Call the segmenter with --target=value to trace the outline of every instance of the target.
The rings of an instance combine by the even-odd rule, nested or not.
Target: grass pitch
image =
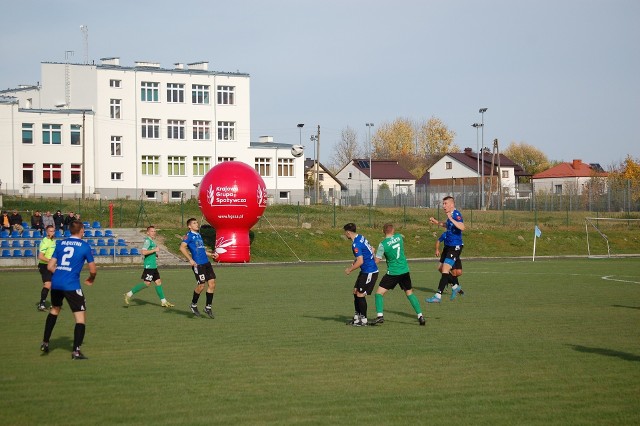
[[[343,270],[348,262],[281,266],[216,267],[218,287],[214,301],[216,319],[194,318],[188,310],[194,280],[189,268],[161,270],[166,295],[177,307],[163,310],[152,288],[137,294],[128,308],[123,305],[122,294],[139,281],[141,270],[100,270],[94,287],[84,287],[88,302],[87,333],[83,349],[89,361],[70,361],[74,319],[67,307],[63,310],[54,331],[49,355],[41,356],[39,349],[46,314],[35,311],[40,285],[38,271],[0,273],[0,425],[51,424],[444,424],[640,424],[640,262],[636,259],[539,260],[531,261],[466,261],[461,281],[467,295],[450,303],[446,294],[441,305],[425,305],[424,298],[432,295],[438,280],[434,263],[411,263],[412,277],[428,323],[421,328],[403,292],[397,289],[385,296],[385,324],[361,329],[343,325],[353,314],[351,290],[355,275],[345,276]],[[374,300],[369,297],[369,318],[375,317]]]

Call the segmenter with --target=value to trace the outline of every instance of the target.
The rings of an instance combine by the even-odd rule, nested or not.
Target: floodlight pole
[[[483,127],[483,124],[477,123],[473,123],[472,127],[476,128],[476,146],[477,168],[477,175],[478,195],[478,199],[477,208],[480,209],[481,207],[481,191],[480,168],[480,160],[479,137],[479,128]]]
[[[370,132],[371,134],[371,129],[374,125],[374,123],[366,123],[366,126],[368,131],[369,153],[369,157],[370,187],[370,203],[371,207],[373,207],[374,199],[374,186],[372,170],[372,153],[373,149],[372,148],[371,137]]]
[[[482,165],[481,172],[482,177],[481,190],[481,207],[484,211],[485,207],[484,196],[484,171],[485,167],[484,162],[484,119],[483,121],[484,114],[487,110],[487,108],[479,108],[479,112],[481,115],[481,134],[482,144],[481,157],[482,157],[481,161]]]

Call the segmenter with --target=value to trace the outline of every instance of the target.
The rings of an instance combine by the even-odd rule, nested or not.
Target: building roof
[[[474,152],[469,148],[465,148],[464,153],[449,153],[444,156],[449,156],[476,172],[477,170],[478,162],[478,158],[480,155],[480,164],[481,168],[480,173],[482,173],[482,167],[484,167],[484,174],[487,176],[491,174],[491,165],[493,154],[485,151],[483,156],[476,152]],[[516,177],[525,176],[531,176],[524,169],[509,158],[502,154],[499,154],[500,164],[501,167],[508,167],[514,169],[514,174]],[[497,159],[496,161],[494,165],[497,165]]]
[[[322,171],[327,174],[335,181],[339,184],[342,190],[346,190],[349,188],[343,183],[330,171],[319,161],[319,166]],[[309,158],[305,158],[304,164],[305,174],[314,169],[315,160]]]
[[[609,175],[605,172],[604,172],[601,166],[597,163],[590,164],[584,163],[579,159],[574,159],[571,163],[567,162],[561,163],[542,172],[535,174],[531,179],[558,178],[594,177],[605,177]]]
[[[369,159],[353,159],[352,164],[364,174],[373,179],[404,179],[415,180],[416,178],[408,171],[399,165],[398,161],[394,160],[372,160],[372,168]],[[372,170],[373,176],[369,175]]]
[[[246,77],[249,77],[249,73],[235,72],[211,71],[207,69],[187,68],[161,68],[158,63],[146,61],[137,61],[135,66],[122,66],[118,64],[108,63],[94,64],[70,63],[70,65],[77,66],[83,66],[94,67],[97,69],[113,70],[130,71],[153,72],[165,73],[186,74],[227,75]],[[46,61],[41,64],[66,65],[68,63],[54,62],[46,62]],[[188,65],[195,65],[201,63],[196,63]],[[111,58],[102,58],[105,59],[113,59]],[[206,62],[202,62],[204,65]]]

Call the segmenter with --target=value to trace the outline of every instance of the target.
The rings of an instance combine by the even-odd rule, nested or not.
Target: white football
[[[293,145],[291,149],[291,154],[295,157],[301,157],[304,153],[304,147],[301,145]]]

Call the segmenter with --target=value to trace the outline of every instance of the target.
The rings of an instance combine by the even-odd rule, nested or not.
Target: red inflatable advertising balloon
[[[255,169],[244,163],[236,161],[229,161],[220,163],[211,169],[203,178],[199,186],[199,206],[205,218],[216,230],[215,252],[219,255],[218,261],[230,263],[245,263],[250,261],[250,247],[249,230],[261,217],[267,205],[267,193],[265,183]]]

